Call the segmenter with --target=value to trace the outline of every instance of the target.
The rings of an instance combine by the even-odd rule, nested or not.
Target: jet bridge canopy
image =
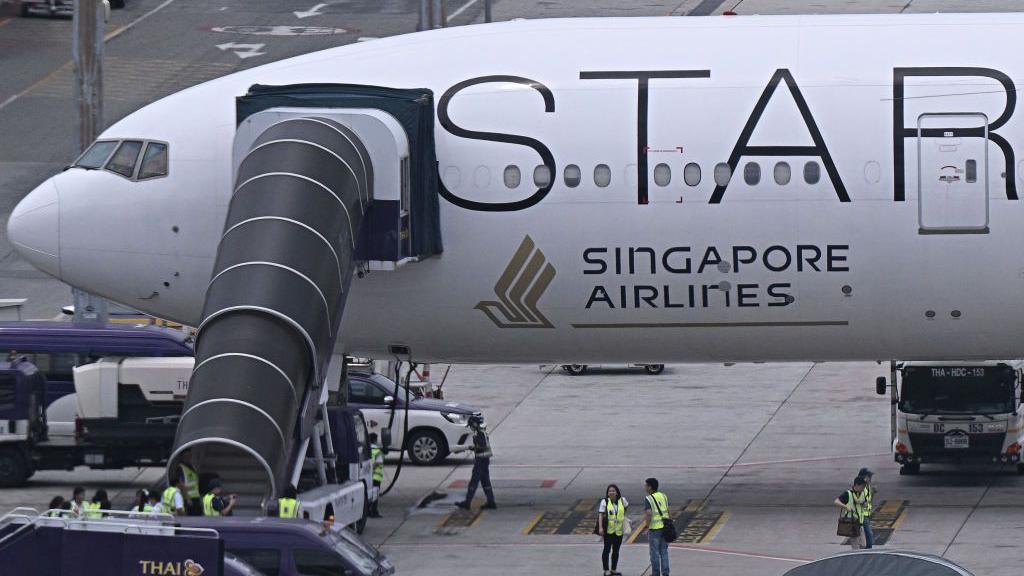
[[[439,254],[443,251],[439,213],[439,182],[434,137],[434,117],[433,94],[429,89],[397,89],[373,86],[342,84],[296,84],[287,86],[253,85],[245,96],[239,97],[236,102],[237,124],[241,125],[249,117],[272,108],[377,109],[392,116],[403,128],[409,144],[409,181],[408,232],[409,236],[408,253],[398,256],[423,258]],[[366,223],[360,235],[356,256],[357,261],[391,259],[384,237],[393,234],[389,223],[393,221],[395,206],[386,202],[375,202],[366,213]]]

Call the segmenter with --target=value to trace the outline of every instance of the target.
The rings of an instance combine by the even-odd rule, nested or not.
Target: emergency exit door
[[[982,113],[936,113],[920,115],[918,119],[918,194],[919,233],[926,234],[988,233],[989,220],[988,193],[988,118]]]

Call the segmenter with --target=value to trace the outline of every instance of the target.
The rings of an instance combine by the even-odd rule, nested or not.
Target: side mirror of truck
[[[386,454],[389,450],[391,443],[391,432],[390,428],[382,428],[380,432],[380,437],[381,447],[382,451]]]
[[[879,395],[885,395],[887,391],[888,386],[887,385],[887,379],[884,377],[876,377],[876,393]]]
[[[386,406],[390,406],[394,405],[395,401],[394,397],[390,395],[384,397],[384,403]]]

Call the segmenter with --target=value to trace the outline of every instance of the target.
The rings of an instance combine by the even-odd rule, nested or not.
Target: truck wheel
[[[568,365],[563,365],[563,369],[568,373],[573,376],[577,376],[581,375],[585,373],[587,369],[587,365],[575,364],[570,364]]]
[[[412,463],[416,465],[430,465],[439,464],[448,456],[448,448],[443,436],[438,432],[434,430],[419,430],[410,434],[410,438],[407,444],[407,450]]]
[[[653,375],[657,375],[663,372],[664,368],[664,364],[647,364],[649,365],[644,365],[644,369],[648,374]]]
[[[1019,475],[1024,475],[1024,463],[1019,463],[1016,468],[1018,476]]]
[[[14,487],[23,485],[30,475],[31,475],[28,464],[20,451],[13,449],[0,450],[0,487]]]
[[[916,462],[911,463],[907,463],[902,465],[900,469],[900,475],[915,475],[919,474],[920,470],[920,464]]]
[[[125,8],[126,3],[125,0],[110,0],[110,4],[112,9],[121,9]]]

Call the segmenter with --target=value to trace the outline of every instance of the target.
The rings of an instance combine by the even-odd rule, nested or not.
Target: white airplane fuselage
[[[432,89],[437,110],[435,136],[444,194],[440,201],[444,253],[391,272],[374,272],[353,280],[337,347],[360,356],[386,357],[389,344],[408,345],[415,360],[484,362],[644,362],[984,358],[1020,357],[1024,350],[1024,217],[1023,112],[1019,112],[1016,91],[1024,82],[1016,41],[1024,32],[1024,15],[970,15],[598,19],[509,22],[408,35],[323,51],[240,72],[164,98],[106,129],[100,139],[141,138],[169,142],[169,177],[134,183],[105,170],[70,169],[51,180],[59,199],[59,252],[18,244],[25,256],[70,284],[175,321],[198,324],[233,184],[231,149],[235,130],[235,99],[254,84],[342,83]],[[545,195],[534,182],[534,170],[546,161],[554,164],[553,186]],[[532,143],[500,141],[494,134],[527,137]]]

